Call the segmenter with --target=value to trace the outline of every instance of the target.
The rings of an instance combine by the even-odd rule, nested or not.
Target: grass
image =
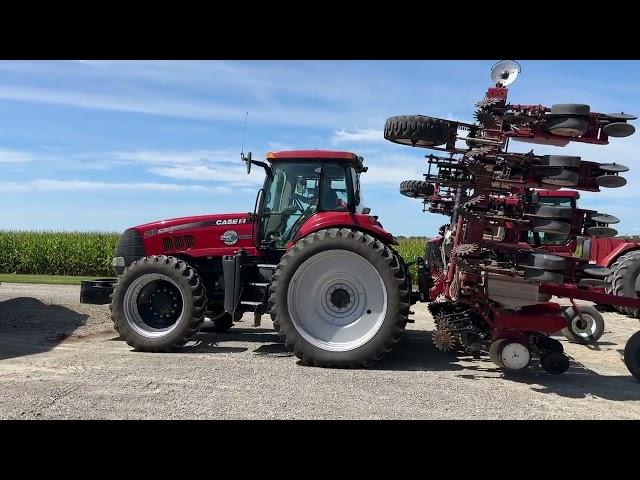
[[[74,276],[48,275],[4,274],[0,274],[0,283],[19,283],[42,284],[78,285],[80,285],[82,280],[94,279],[96,277]]]

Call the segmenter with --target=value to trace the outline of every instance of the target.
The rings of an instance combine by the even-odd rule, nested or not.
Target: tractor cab
[[[265,168],[266,174],[264,186],[257,195],[256,212],[258,219],[258,229],[256,240],[258,248],[286,249],[288,244],[306,221],[316,213],[331,212],[367,213],[362,204],[359,175],[366,170],[362,158],[352,153],[314,150],[273,152],[267,154],[267,163],[244,159]]]

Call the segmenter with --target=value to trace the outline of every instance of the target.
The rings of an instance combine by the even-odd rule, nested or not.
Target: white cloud
[[[331,140],[332,144],[337,144],[349,142],[372,142],[385,141],[382,130],[370,129],[355,129],[355,131],[350,132],[343,129],[335,132]]]
[[[163,183],[146,182],[128,183],[66,180],[50,179],[36,179],[24,182],[0,182],[0,192],[30,192],[34,191],[45,192],[81,192],[110,191],[118,192],[127,191],[161,191],[165,192],[186,191],[190,191],[220,193],[226,193],[231,192],[231,189],[224,187],[210,187],[199,185],[187,185]]]
[[[34,160],[35,156],[33,154],[25,152],[9,150],[0,149],[0,164],[16,163],[19,164],[28,163]]]

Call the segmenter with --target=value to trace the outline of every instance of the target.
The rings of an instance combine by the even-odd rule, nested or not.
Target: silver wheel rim
[[[582,322],[579,316],[575,316],[572,320],[571,327],[574,333],[579,336],[584,338],[588,338],[594,335],[597,327],[595,320],[592,316],[583,313],[582,316],[585,322]]]
[[[165,275],[157,273],[143,275],[133,281],[125,293],[123,304],[125,318],[129,326],[137,333],[142,336],[149,338],[156,338],[164,336],[176,328],[182,319],[184,314],[184,298],[181,290],[178,284],[173,280]],[[155,328],[144,322],[138,308],[138,298],[140,293],[143,288],[151,283],[159,280],[167,282],[175,286],[179,293],[182,303],[182,309],[179,316],[173,324],[165,328]]]
[[[385,318],[387,309],[387,293],[381,276],[372,264],[362,256],[347,250],[332,250],[319,253],[303,262],[292,277],[287,294],[287,304],[290,317],[298,333],[307,341],[318,348],[329,351],[347,351],[355,349],[367,343],[379,330]]]

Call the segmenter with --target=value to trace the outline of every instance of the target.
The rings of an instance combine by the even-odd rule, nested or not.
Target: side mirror
[[[246,164],[247,174],[250,174],[252,161],[252,154],[250,151],[247,156],[241,153],[241,158]]]

